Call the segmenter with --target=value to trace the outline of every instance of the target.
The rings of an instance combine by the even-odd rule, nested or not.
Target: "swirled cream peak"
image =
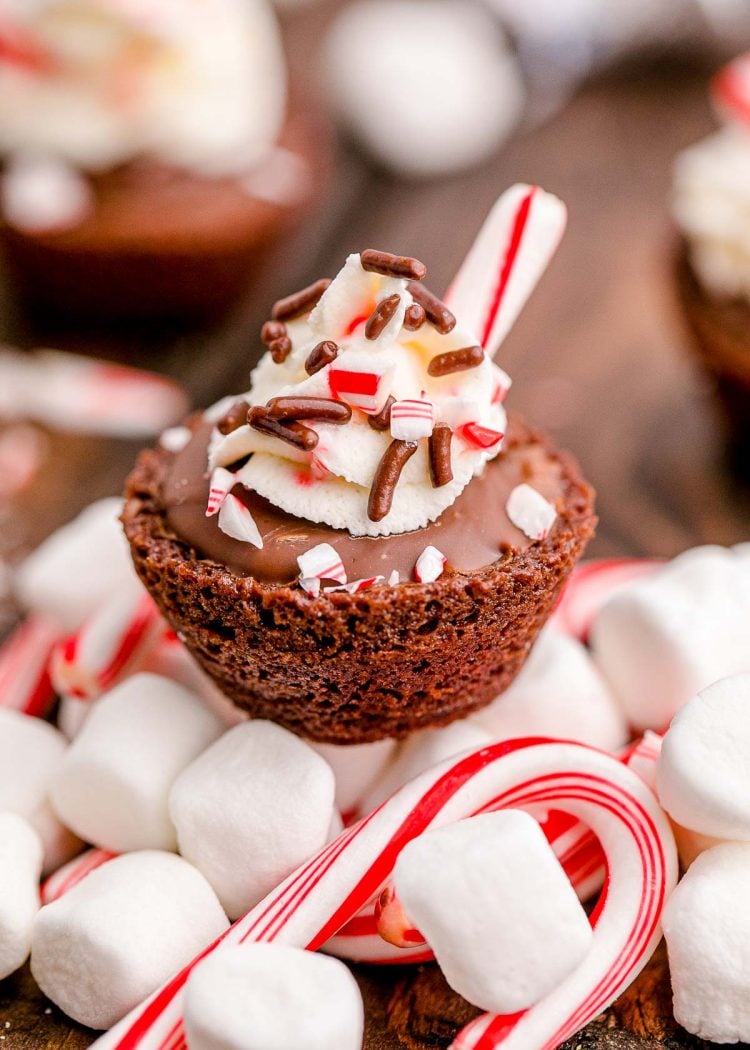
[[[352,255],[325,291],[320,284],[276,304],[274,318],[263,331],[270,348],[253,372],[251,389],[215,429],[209,451],[209,470],[249,458],[236,474],[238,481],[290,514],[357,534],[373,536],[409,532],[437,519],[501,448],[507,420],[502,402],[511,380],[485,355],[474,333],[465,329],[413,276],[425,270],[415,261],[370,251]],[[214,413],[213,420],[225,412],[231,400]]]
[[[692,265],[705,287],[717,297],[750,300],[750,57],[744,56],[722,70],[712,84],[712,94],[725,125],[720,130],[682,152],[676,159],[672,207],[674,216],[687,241]]]
[[[261,159],[278,135],[285,104],[285,72],[277,28],[266,0],[6,0],[0,31],[0,153],[50,157],[87,170],[103,170],[143,155],[152,155],[169,164],[216,176],[242,173]]]

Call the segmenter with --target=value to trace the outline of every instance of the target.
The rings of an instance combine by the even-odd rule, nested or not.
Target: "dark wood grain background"
[[[710,387],[693,365],[673,294],[672,269],[676,240],[667,213],[671,158],[679,150],[713,126],[705,95],[705,70],[672,65],[627,71],[586,86],[568,108],[549,125],[520,133],[492,162],[464,176],[432,184],[404,184],[377,171],[346,145],[339,146],[315,215],[277,250],[239,307],[220,327],[202,333],[160,330],[83,333],[19,316],[11,292],[3,288],[0,309],[3,338],[26,347],[51,343],[145,365],[183,380],[197,406],[231,390],[246,389],[248,371],[260,351],[257,333],[271,300],[322,274],[334,274],[347,252],[371,246],[417,255],[429,263],[431,287],[443,291],[492,202],[505,187],[518,180],[538,182],[568,201],[570,228],[559,255],[502,352],[500,362],[515,379],[511,402],[578,455],[597,490],[601,524],[590,554],[670,555],[701,542],[730,543],[750,538],[750,496],[726,474]],[[0,556],[13,560],[95,497],[118,492],[138,448],[135,444],[52,433],[51,451],[38,483],[10,504],[0,505]],[[367,1050],[443,1048],[474,1011],[447,990],[434,966],[417,970],[362,970],[358,973],[368,1006]],[[577,1047],[639,1047],[699,1045],[672,1022],[662,951],[628,994],[572,1043]],[[10,1050],[42,1047],[75,1049],[89,1045],[92,1035],[71,1025],[38,994],[26,971],[0,984],[0,1042]],[[304,61],[326,15],[314,9],[293,18],[287,29],[299,88],[314,99],[311,63]]]

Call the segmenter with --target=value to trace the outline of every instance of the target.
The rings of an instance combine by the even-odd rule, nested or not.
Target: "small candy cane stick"
[[[664,562],[660,559],[652,558],[646,559],[614,558],[584,561],[575,567],[559,599],[551,620],[557,629],[586,642],[593,622],[603,605],[620,589],[636,579],[653,574]]]
[[[495,743],[438,765],[406,785],[373,813],[348,829],[297,870],[212,945],[95,1044],[101,1050],[174,1050],[186,1046],[182,1026],[182,997],[185,983],[197,962],[223,943],[277,942],[317,950],[386,885],[402,847],[425,830],[492,810],[541,806],[566,812],[587,824],[600,840],[607,860],[609,883],[592,919],[594,931],[593,947],[581,965],[553,992],[525,1012],[510,1019],[484,1016],[462,1031],[454,1045],[462,1050],[505,1046],[527,1050],[546,1050],[565,1040],[609,1005],[643,968],[661,938],[660,919],[663,905],[677,878],[677,857],[671,829],[652,792],[617,759],[579,744],[533,739]]]
[[[40,893],[42,905],[47,905],[60,898],[92,872],[117,856],[117,854],[106,850],[92,848],[87,850],[60,868],[46,879],[42,884]]]
[[[60,630],[54,622],[39,614],[32,614],[16,628],[0,648],[0,707],[16,710],[31,716],[44,717],[52,707],[55,695],[49,672],[49,662],[51,654],[60,637]]]
[[[474,332],[487,352],[494,355],[508,333],[548,265],[560,242],[567,222],[567,212],[564,204],[556,197],[535,186],[517,184],[505,192],[495,204],[467,255],[445,298],[445,302],[468,330]]]
[[[131,593],[119,595],[99,608],[79,631],[57,646],[52,654],[51,669],[52,680],[57,693],[85,700],[95,700],[148,657],[167,628],[150,596],[141,590],[135,590]]]

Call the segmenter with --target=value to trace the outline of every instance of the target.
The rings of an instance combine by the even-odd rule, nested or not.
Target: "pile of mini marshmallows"
[[[95,1029],[112,1029],[101,1046],[163,1046],[168,1045],[235,1050],[353,1050],[362,1046],[364,1011],[356,984],[340,958],[377,964],[437,960],[451,987],[487,1013],[460,1032],[455,1047],[500,1046],[509,1032],[506,1015],[520,1015],[529,1047],[569,1037],[623,991],[649,959],[664,927],[670,958],[676,1019],[692,1033],[720,1042],[750,1039],[750,912],[746,896],[750,866],[750,545],[696,548],[671,561],[599,561],[579,566],[516,682],[487,708],[448,727],[360,746],[311,745],[270,722],[246,719],[216,690],[168,628],[135,576],[117,518],[122,505],[115,499],[95,503],[18,565],[13,583],[27,616],[0,650],[0,977],[30,962],[43,992],[71,1018]],[[599,782],[609,805],[626,804],[631,836],[569,797],[572,777]],[[598,892],[608,872],[608,893],[589,919],[581,904]],[[632,941],[632,917],[649,912],[651,924]],[[673,834],[687,872],[677,886]],[[641,846],[644,839],[661,866],[648,870]],[[56,727],[47,718],[59,696]]]

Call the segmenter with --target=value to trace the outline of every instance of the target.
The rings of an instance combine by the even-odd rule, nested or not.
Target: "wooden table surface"
[[[168,372],[184,381],[197,406],[230,390],[245,390],[248,370],[259,352],[257,333],[271,300],[320,275],[334,273],[348,252],[372,245],[416,255],[429,263],[431,287],[444,289],[495,197],[517,180],[536,181],[566,199],[570,209],[570,229],[557,258],[502,352],[499,360],[516,381],[509,401],[577,454],[598,491],[599,532],[589,551],[593,555],[670,555],[699,542],[733,543],[750,537],[750,497],[725,474],[710,389],[694,369],[674,300],[671,273],[674,238],[666,211],[670,162],[676,151],[708,131],[713,124],[705,98],[705,70],[670,68],[615,76],[591,84],[549,125],[520,134],[492,162],[466,175],[433,184],[405,184],[380,173],[347,148],[341,147],[315,218],[277,250],[272,263],[256,278],[245,302],[220,327],[206,332],[67,332],[20,317],[7,288],[0,299],[0,321],[5,339],[28,347],[44,342],[108,355]],[[117,492],[138,448],[134,443],[52,434],[48,458],[34,487],[0,509],[0,556],[13,560],[93,498]],[[448,992],[434,966],[417,971],[363,969],[359,974],[368,1006],[367,1050],[443,1048],[474,1011]],[[664,958],[661,952],[625,998],[573,1042],[577,1046],[697,1045],[671,1022]],[[41,1047],[74,1049],[89,1045],[92,1034],[72,1026],[37,993],[27,972],[0,983],[0,1042],[10,1050]],[[292,54],[300,54],[318,15],[303,16],[289,28]]]

